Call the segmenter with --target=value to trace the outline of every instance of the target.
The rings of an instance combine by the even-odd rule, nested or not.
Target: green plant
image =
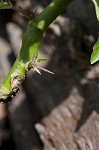
[[[91,64],[93,64],[99,60],[99,38],[93,47],[93,50],[90,61],[91,61]],[[92,0],[95,6],[96,14],[98,20],[99,22],[99,0]]]
[[[58,17],[64,8],[66,6],[71,2],[73,1],[71,0],[52,0],[52,2],[39,14],[34,17],[35,16],[29,16],[30,20],[28,24],[28,27],[26,32],[24,33],[22,41],[22,46],[19,55],[16,60],[13,66],[8,74],[5,78],[0,87],[0,101],[3,102],[7,102],[9,98],[13,97],[17,92],[22,82],[25,78],[25,73],[31,69],[36,70],[40,75],[40,69],[41,69],[50,73],[53,73],[45,69],[38,66],[39,61],[43,61],[47,59],[39,59],[38,56],[38,48],[41,42],[42,42],[43,34],[51,23]],[[99,42],[97,42],[94,47],[94,50],[91,56],[91,62],[92,64],[98,60],[99,60]],[[9,1],[3,2],[5,1],[1,0],[0,5],[0,9],[6,9],[11,8],[16,10],[16,8],[13,8],[13,7]],[[95,4],[96,12],[98,20],[99,20],[99,0],[93,0],[94,4]]]
[[[38,48],[41,42],[42,42],[43,34],[48,27],[59,15],[61,13],[65,6],[66,6],[73,0],[52,0],[52,2],[39,14],[34,17],[31,16],[31,18],[28,24],[28,27],[26,32],[24,33],[22,41],[22,46],[19,55],[16,60],[13,66],[8,74],[5,78],[0,87],[0,101],[4,102],[8,101],[8,99],[14,96],[17,92],[22,82],[25,78],[25,76],[26,72],[32,68],[32,69],[38,71],[36,72],[40,73],[39,69],[44,69],[42,70],[47,71],[46,69],[42,68],[39,67],[37,63],[41,61],[43,61],[46,59],[39,59],[38,56]],[[10,3],[8,2],[3,3],[3,1],[1,1],[1,7],[2,9],[10,7]],[[52,73],[49,71],[48,71],[48,72]]]
[[[5,2],[2,0],[1,0],[0,5],[0,9],[7,9],[12,7],[11,3],[8,1],[7,3],[5,0]]]

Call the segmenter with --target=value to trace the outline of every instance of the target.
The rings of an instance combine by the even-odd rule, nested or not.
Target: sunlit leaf
[[[99,0],[92,0],[95,6],[96,13],[98,21],[99,21]]]
[[[91,63],[92,64],[93,64],[99,60],[99,38],[98,40],[95,44],[93,48],[93,51],[91,55],[91,61],[90,59]]]

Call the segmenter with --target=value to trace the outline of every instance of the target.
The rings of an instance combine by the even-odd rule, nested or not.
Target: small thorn
[[[44,68],[38,66],[38,68],[42,70],[51,74],[55,74],[54,73]]]
[[[41,73],[38,68],[35,67],[34,70],[41,75]]]

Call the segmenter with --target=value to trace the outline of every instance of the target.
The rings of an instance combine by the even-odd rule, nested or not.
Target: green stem
[[[53,0],[41,13],[34,18],[30,20],[27,31],[25,33],[23,36],[22,42],[22,46],[19,55],[10,71],[6,77],[5,78],[1,85],[0,90],[0,101],[5,102],[7,101],[7,98],[12,97],[17,91],[20,85],[21,81],[23,81],[26,71],[27,73],[26,66],[27,62],[30,62],[35,56],[37,59],[38,55],[38,48],[42,40],[43,36],[43,34],[50,24],[57,18],[64,8],[64,7],[68,5],[72,0]]]
[[[64,7],[68,5],[72,0],[54,0],[48,5],[47,9],[46,7],[42,13],[41,11],[41,15],[40,13],[36,18],[38,29],[39,27],[42,31],[43,29],[43,33],[46,29],[46,27],[47,29],[49,25],[60,15],[64,8]]]

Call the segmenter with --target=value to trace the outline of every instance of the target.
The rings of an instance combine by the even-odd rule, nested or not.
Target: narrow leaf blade
[[[46,61],[48,59],[46,58],[41,58],[37,59],[37,62]]]
[[[96,15],[99,22],[99,0],[92,0],[95,6],[96,14]]]

